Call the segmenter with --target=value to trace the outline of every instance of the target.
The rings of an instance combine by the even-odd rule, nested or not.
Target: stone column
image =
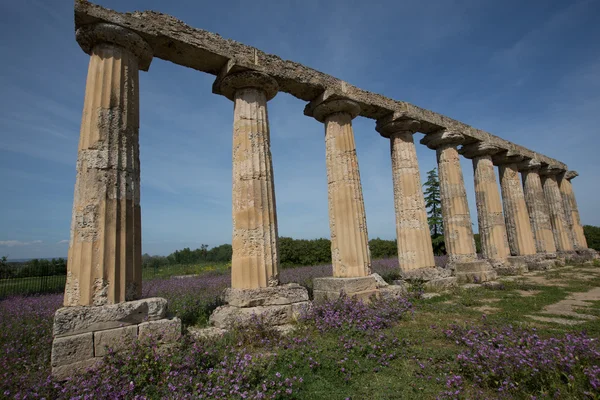
[[[122,27],[103,23],[77,29],[77,40],[84,51],[90,56],[79,144],[68,262],[67,279],[64,298],[64,306],[91,305],[99,306],[137,299],[141,294],[141,222],[140,199],[139,126],[139,104],[138,69],[148,70],[152,57],[152,49],[142,38]]]
[[[421,181],[416,151],[413,136],[419,127],[419,121],[403,119],[396,119],[392,116],[378,120],[376,129],[382,136],[390,139],[395,210],[398,253],[399,264],[402,271],[409,271],[418,269],[435,267],[431,238]]]
[[[514,155],[509,151],[498,154],[494,158],[494,162],[499,165],[500,179],[504,212],[509,246],[512,256],[530,256],[536,254],[535,243],[522,185],[520,181],[517,163],[523,160],[522,156]]]
[[[542,254],[549,258],[556,257],[556,247],[549,211],[539,173],[541,165],[538,160],[530,160],[519,164],[519,168],[521,172],[526,203],[534,236],[536,250],[538,254]]]
[[[487,261],[477,259],[471,220],[457,145],[464,143],[464,137],[461,133],[447,130],[442,130],[426,135],[420,142],[436,150],[438,166],[445,243],[448,254],[448,263],[450,267],[455,269],[456,274],[460,281],[473,281],[480,282],[497,278]]]
[[[563,200],[567,222],[573,235],[574,247],[578,250],[583,249],[587,249],[587,242],[583,232],[583,228],[581,224],[579,212],[571,182],[572,179],[578,176],[577,171],[568,171],[558,176],[558,181],[559,187]]]
[[[116,351],[127,349],[136,339],[145,340],[149,337],[162,344],[177,341],[181,333],[181,321],[177,318],[167,318],[167,301],[158,297],[132,301],[141,296],[141,242],[139,128],[139,69],[148,70],[153,54],[151,47],[138,35],[120,26],[101,23],[79,27],[75,35],[81,47],[90,57],[79,143],[67,277],[63,307],[57,310],[54,317],[51,359],[52,375],[60,379],[93,366],[103,358],[108,347]]]
[[[549,167],[541,169],[540,173],[542,176],[542,183],[546,200],[548,205],[550,217],[557,249],[560,252],[570,252],[574,250],[572,236],[569,230],[567,219],[565,214],[563,200],[559,188],[557,180],[557,175],[563,173],[563,170]]]
[[[341,98],[325,99],[321,97],[310,103],[305,110],[306,114],[325,124],[325,140],[328,189],[328,196],[333,272],[333,278],[320,278],[314,280],[314,293],[316,301],[338,296],[341,290],[350,295],[358,295],[366,299],[377,292],[377,283],[371,275],[371,264],[365,211],[353,130],[351,121],[360,113],[360,106],[353,101]]]
[[[277,286],[279,261],[278,256],[278,239],[276,209],[267,107],[267,101],[271,100],[278,92],[277,82],[267,75],[250,71],[230,74],[220,80],[220,93],[234,102],[233,145],[233,177],[232,200],[233,204],[232,271],[232,289],[251,289]]]
[[[492,156],[502,150],[498,147],[484,142],[478,142],[461,147],[460,154],[472,159],[474,171],[474,180],[479,230],[483,257],[489,260],[493,265],[498,266],[504,263],[509,255],[506,229],[503,212]]]

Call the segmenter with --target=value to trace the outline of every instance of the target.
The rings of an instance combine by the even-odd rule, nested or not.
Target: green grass
[[[171,276],[196,275],[212,272],[225,274],[230,272],[231,264],[229,263],[215,262],[205,262],[207,263],[187,264],[168,265],[158,268],[144,268],[142,272],[142,276],[144,280],[173,277]]]
[[[52,293],[61,292],[64,288],[66,279],[66,275],[54,275],[56,276],[34,277],[18,278],[4,279],[0,280],[0,296],[42,293]]]

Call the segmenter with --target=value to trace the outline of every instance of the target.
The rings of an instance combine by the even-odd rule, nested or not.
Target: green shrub
[[[597,251],[600,251],[600,227],[588,225],[584,225],[583,228],[588,247]]]

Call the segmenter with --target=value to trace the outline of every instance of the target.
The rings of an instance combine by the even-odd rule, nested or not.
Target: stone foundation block
[[[101,357],[108,354],[108,348],[109,348],[115,351],[120,351],[131,346],[132,342],[136,340],[138,336],[138,324],[121,328],[112,329],[103,331],[94,332],[94,353],[96,357]]]
[[[450,277],[447,277],[436,279],[425,282],[424,286],[426,290],[435,291],[440,291],[452,288],[457,287],[458,283],[457,277],[448,276]]]
[[[158,320],[165,317],[167,310],[167,300],[162,298],[150,298],[139,300],[103,306],[85,306],[63,307],[56,311],[54,318],[54,322],[53,333],[54,337],[60,337],[78,333],[98,331],[116,328],[128,325],[136,325],[145,321]]]
[[[376,273],[371,274],[371,275],[376,281],[377,288],[384,288],[390,285],[378,274]]]
[[[227,305],[238,307],[251,307],[277,305],[287,305],[295,303],[308,301],[309,297],[306,288],[295,283],[288,284],[272,287],[253,289],[239,289],[227,288],[223,293],[222,298]]]
[[[388,299],[403,297],[407,294],[407,289],[405,285],[389,285],[385,287],[380,289],[379,290],[379,294],[381,298]]]
[[[90,332],[61,338],[57,338],[53,341],[51,357],[51,363],[52,367],[62,366],[78,362],[87,360],[94,357],[94,348],[93,333]]]
[[[304,301],[298,303],[282,305],[261,306],[242,308],[229,305],[221,306],[214,310],[209,319],[209,324],[217,328],[230,329],[237,325],[247,325],[257,318],[265,324],[271,326],[288,324],[296,320],[304,309],[309,308],[312,304],[308,301]]]
[[[378,296],[379,292],[377,280],[371,275],[365,277],[347,278],[337,278],[333,277],[315,278],[313,281],[313,296],[315,302],[321,302],[334,300],[340,297],[342,292],[351,297],[356,297],[361,300],[368,301],[373,295]]]
[[[528,267],[530,271],[543,271],[552,269],[558,266],[560,266],[560,260],[554,259],[555,260],[549,259],[542,259],[528,265],[530,266]]]
[[[182,329],[182,324],[180,319],[176,317],[169,319],[164,319],[156,321],[150,321],[139,324],[139,338],[143,339],[151,337],[161,343],[170,343],[175,342],[180,338]]]
[[[499,265],[493,267],[499,276],[506,276],[521,275],[529,271],[529,262],[525,258],[519,257],[509,256],[505,262]]]
[[[402,279],[410,281],[413,280],[419,280],[427,282],[428,281],[437,280],[450,277],[452,276],[452,270],[438,267],[432,267],[430,268],[422,268],[411,270],[405,271],[401,271],[400,276],[401,274]]]
[[[462,263],[454,263],[454,270],[458,283],[482,283],[488,281],[494,280],[497,278],[497,274],[486,260],[479,260],[477,261]]]
[[[74,372],[84,372],[89,369],[95,367],[101,360],[101,358],[91,358],[86,360],[73,363],[66,365],[57,366],[52,368],[52,376],[60,380],[65,380],[71,376],[72,376]]]

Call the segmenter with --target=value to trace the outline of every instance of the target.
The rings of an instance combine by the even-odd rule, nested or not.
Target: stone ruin
[[[364,298],[402,292],[399,288],[387,287],[372,273],[366,219],[352,121],[358,116],[376,120],[375,130],[390,141],[399,267],[403,279],[425,281],[432,287],[493,280],[499,275],[523,273],[529,269],[546,269],[569,258],[597,258],[597,254],[587,247],[571,182],[578,175],[563,163],[437,113],[360,89],[324,73],[187,25],[173,17],[155,12],[118,13],[82,0],[75,0],[76,41],[90,58],[80,136],[64,305],[55,315],[52,360],[53,375],[62,376],[89,366],[105,354],[106,345],[119,351],[130,340],[151,335],[164,343],[175,341],[181,333],[181,320],[168,317],[166,299],[141,299],[141,239],[139,129],[139,70],[147,71],[154,57],[217,76],[212,91],[234,101],[233,130],[233,232],[232,287],[222,296],[227,304],[215,310],[209,321],[218,329],[257,314],[275,326],[291,322],[302,307],[310,304],[307,290],[298,284],[279,285],[278,237],[267,103],[279,92],[285,92],[307,102],[304,114],[324,123],[333,277],[314,279],[315,301],[338,297],[341,291]],[[413,135],[416,131],[425,134],[421,143],[436,151],[440,182],[444,232],[449,259],[447,269],[435,266]],[[477,257],[459,156],[473,160],[477,212],[483,259]],[[495,165],[499,172],[501,188],[498,192]]]

